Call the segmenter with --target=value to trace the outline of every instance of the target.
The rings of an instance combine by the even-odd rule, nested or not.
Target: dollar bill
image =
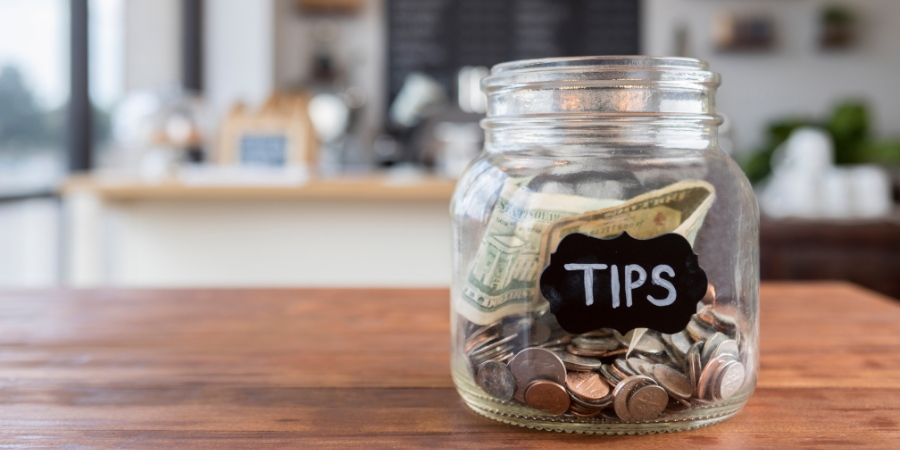
[[[543,233],[539,261],[546,262],[562,238],[573,233],[579,233],[598,238],[610,238],[627,231],[634,238],[645,239],[671,232],[683,235],[692,246],[699,230],[715,198],[715,187],[704,181],[683,181],[641,195],[614,207],[559,219],[545,229]]]
[[[589,198],[575,195],[536,193],[526,188],[532,177],[507,179],[492,212],[484,235],[456,306],[456,310],[472,322],[482,325],[492,323],[505,316],[534,310],[538,276],[540,271],[539,254],[543,232],[547,226],[562,218],[577,215],[588,211],[607,208],[621,204],[622,200]]]
[[[672,232],[683,235],[692,245],[715,196],[715,188],[705,181],[685,181],[643,194],[625,202],[612,199],[597,199],[568,195],[535,193],[524,187],[531,178],[509,179],[502,190],[457,303],[457,311],[476,324],[489,324],[505,316],[543,309],[548,305],[539,292],[537,281],[541,270],[561,239],[570,233],[580,233],[600,238],[614,237],[626,230],[633,237],[645,239]]]

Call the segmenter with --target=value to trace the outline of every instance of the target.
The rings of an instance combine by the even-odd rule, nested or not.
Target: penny
[[[610,385],[601,378],[599,374],[592,372],[569,372],[567,375],[566,386],[571,393],[587,401],[599,401],[605,398],[610,392]]]
[[[579,371],[589,371],[599,369],[603,363],[599,359],[587,357],[579,356],[566,352],[556,352],[557,356],[563,361],[567,369]]]
[[[708,283],[707,291],[704,296],[701,300],[702,303],[709,304],[715,304],[716,300],[716,290],[712,283]]]
[[[730,336],[734,336],[734,334],[737,329],[737,321],[735,317],[714,308],[710,311],[715,323],[716,328]]]
[[[702,364],[700,354],[703,344],[702,342],[696,342],[690,349],[686,358],[686,374],[690,381],[694,395],[696,396],[699,391],[699,379],[702,369]]]
[[[560,415],[564,413],[569,409],[571,402],[568,394],[565,388],[561,385],[551,381],[539,379],[529,384],[525,391],[524,397],[526,404],[530,407],[547,413],[553,415]]]
[[[696,396],[700,399],[712,399],[712,388],[718,373],[718,369],[722,361],[717,358],[713,358],[704,366],[697,383],[697,389]]]
[[[664,389],[656,385],[646,385],[635,390],[628,400],[628,410],[633,420],[643,421],[656,419],[665,409],[668,404],[668,396]]]
[[[553,351],[541,348],[533,347],[521,351],[509,362],[509,368],[515,378],[518,389],[524,391],[534,380],[548,380],[560,384],[565,384],[566,376],[565,364],[561,360]]]
[[[694,315],[688,323],[686,331],[695,342],[700,341],[706,341],[714,332],[705,324]]]
[[[733,396],[743,385],[745,377],[745,368],[742,363],[735,361],[730,361],[721,367],[715,383],[714,396],[717,400],[725,400]]]
[[[693,391],[689,378],[674,368],[661,364],[654,365],[653,374],[659,385],[665,389],[668,394],[675,398],[686,399],[692,396]]]
[[[622,380],[615,388],[613,392],[614,398],[613,404],[616,415],[622,420],[627,421],[635,420],[630,413],[628,406],[629,398],[636,389],[641,386],[654,383],[652,379],[648,377],[639,375],[635,375]]]
[[[477,382],[480,387],[490,395],[503,401],[509,401],[514,395],[516,388],[515,380],[505,364],[493,360],[489,360],[478,366],[477,377]]]

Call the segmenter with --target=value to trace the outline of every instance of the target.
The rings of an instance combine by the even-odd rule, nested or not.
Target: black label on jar
[[[648,328],[664,333],[675,333],[684,330],[695,311],[697,302],[702,299],[707,289],[707,277],[689,243],[683,236],[671,233],[648,239],[636,239],[625,233],[611,239],[600,239],[577,233],[564,236],[540,278],[540,291],[547,300],[561,327],[569,333],[578,334],[602,328],[612,328],[624,333],[636,328]]]

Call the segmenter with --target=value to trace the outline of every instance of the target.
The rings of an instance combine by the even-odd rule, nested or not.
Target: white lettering
[[[594,301],[593,292],[593,270],[602,270],[607,269],[608,266],[604,264],[565,264],[564,268],[568,271],[584,270],[584,284],[586,304],[588,306],[592,305]]]
[[[634,264],[630,264],[625,267],[625,283],[626,305],[631,308],[632,304],[632,290],[637,288],[643,285],[647,276],[646,272],[641,266]],[[638,274],[638,279],[633,281],[632,277],[633,272]]]
[[[620,286],[618,274],[618,269],[617,265],[612,265],[611,270],[611,284],[612,302],[612,306],[614,309],[620,307]]]
[[[671,282],[660,277],[664,273],[674,278],[675,274],[674,270],[669,265],[658,265],[652,271],[652,283],[668,290],[668,296],[663,299],[657,299],[647,294],[647,299],[653,304],[661,307],[671,305],[676,299],[677,294],[675,289]]]

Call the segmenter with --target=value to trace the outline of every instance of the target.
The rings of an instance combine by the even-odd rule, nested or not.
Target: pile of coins
[[[465,337],[465,352],[476,382],[487,394],[501,401],[519,403],[551,415],[569,414],[581,418],[601,417],[608,420],[635,421],[653,420],[665,413],[676,413],[730,398],[743,386],[746,374],[741,355],[742,340],[735,318],[719,311],[705,297],[684,331],[670,335],[647,330],[635,338],[636,329],[624,335],[612,329],[602,329],[579,335],[571,335],[560,328],[553,315],[548,313],[509,317],[485,327],[463,322],[461,330]]]

